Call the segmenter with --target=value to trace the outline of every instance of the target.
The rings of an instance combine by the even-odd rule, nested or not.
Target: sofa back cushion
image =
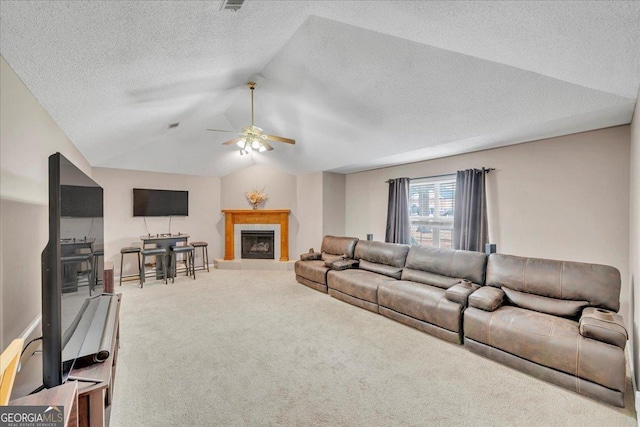
[[[410,250],[407,257],[405,267],[414,270],[419,270],[443,276],[454,278],[466,279],[481,285],[485,283],[485,271],[487,260],[487,255],[480,252],[457,250],[452,250],[413,245]]]
[[[528,258],[499,254],[491,254],[487,266],[486,284],[494,287],[511,289],[525,293],[562,300],[587,301],[589,305],[608,309],[618,312],[620,304],[619,300],[621,283],[619,271],[614,267],[602,265],[534,258]],[[544,311],[550,314],[557,314],[548,311]]]
[[[402,271],[401,280],[422,283],[441,288],[447,289],[461,282],[461,278],[454,278],[421,270],[404,267]]]
[[[589,301],[566,300],[541,296],[534,294],[526,293],[507,288],[508,287],[501,287],[510,303],[517,306],[528,309],[558,316],[572,318],[578,318],[581,314],[583,309],[589,306]]]
[[[360,269],[366,270],[382,274],[399,279],[401,275],[409,249],[408,245],[381,242],[367,241],[360,240],[356,245],[354,254],[356,259],[360,260]]]
[[[321,247],[321,251],[323,255],[323,260],[333,260],[340,259],[340,256],[345,255],[349,258],[354,258],[354,249],[359,238],[349,237],[341,237],[326,235],[323,239]],[[331,257],[325,255],[333,255],[339,257]]]

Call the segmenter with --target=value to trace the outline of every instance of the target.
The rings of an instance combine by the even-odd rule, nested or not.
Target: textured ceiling
[[[0,53],[92,165],[154,171],[221,176],[259,162],[294,174],[328,170],[346,173],[371,168],[450,155],[630,122],[640,83],[640,2],[549,2],[247,1],[239,12],[221,11],[222,1],[177,2],[17,2],[1,0],[0,7]],[[239,130],[250,122],[249,92],[244,84],[250,79],[257,80],[255,123],[268,133],[297,139],[296,146],[274,143],[275,151],[241,157],[233,147],[220,145],[234,135],[205,132],[206,128]],[[167,129],[173,122],[181,122],[178,128]]]

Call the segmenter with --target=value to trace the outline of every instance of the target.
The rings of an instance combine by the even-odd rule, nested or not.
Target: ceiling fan
[[[252,151],[264,152],[273,150],[273,148],[266,140],[288,143],[289,144],[295,144],[295,140],[277,136],[263,134],[263,129],[254,125],[254,105],[253,94],[256,87],[257,86],[255,82],[248,82],[247,85],[251,92],[251,125],[244,127],[241,133],[239,133],[232,131],[213,129],[206,129],[210,131],[236,133],[242,136],[230,140],[223,143],[223,145],[230,145],[235,144],[239,146],[241,155],[248,154]]]

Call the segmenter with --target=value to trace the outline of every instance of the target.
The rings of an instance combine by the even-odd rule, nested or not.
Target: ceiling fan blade
[[[230,145],[234,144],[243,139],[242,137],[238,137],[240,138],[235,138],[231,140],[227,141],[221,144],[224,145]]]
[[[205,129],[208,131],[224,132],[233,133],[238,133],[235,131],[222,130],[214,129]]]
[[[266,149],[266,151],[270,151],[274,149],[266,140],[262,140],[261,143]]]
[[[277,136],[269,135],[265,135],[267,139],[271,139],[270,140],[282,142],[290,144],[295,144],[295,140],[287,138]]]

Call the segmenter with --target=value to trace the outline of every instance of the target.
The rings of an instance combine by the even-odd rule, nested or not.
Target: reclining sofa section
[[[378,286],[389,281],[397,281],[401,276],[409,248],[407,245],[359,240],[356,245],[354,253],[355,259],[359,261],[359,268],[349,269],[339,271],[331,269],[327,274],[328,293],[333,297],[368,310],[378,313]]]
[[[419,246],[411,246],[400,280],[382,283],[378,289],[378,301],[380,314],[451,342],[462,343],[462,313],[467,304],[467,297],[484,283],[487,255],[483,253],[458,250],[450,250]]]
[[[348,237],[339,237],[327,235],[323,239],[321,246],[321,252],[312,252],[301,255],[299,260],[294,264],[295,275],[298,282],[316,290],[327,293],[327,273],[330,268],[328,266],[332,262],[346,258],[353,258],[356,244],[359,239]]]
[[[619,407],[624,407],[625,374],[625,358],[624,351],[627,335],[620,315],[616,314],[619,308],[620,276],[618,269],[608,266],[491,254],[487,267],[486,285],[469,296],[469,306],[464,313],[464,343],[470,350],[542,379]]]

